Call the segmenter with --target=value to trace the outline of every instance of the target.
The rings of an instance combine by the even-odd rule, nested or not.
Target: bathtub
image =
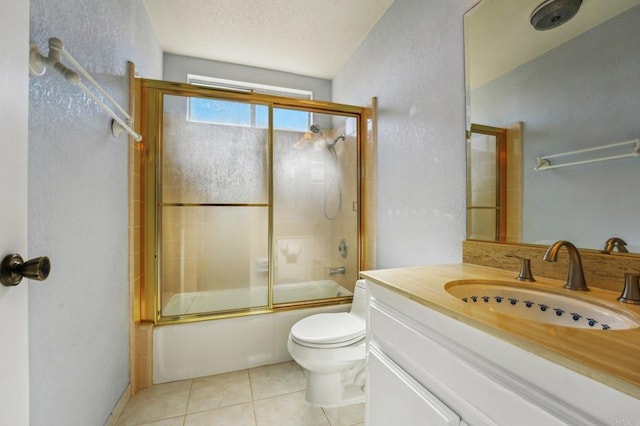
[[[156,326],[153,332],[153,383],[161,383],[223,373],[291,360],[287,350],[287,341],[290,328],[297,321],[312,314],[330,312],[347,312],[351,304],[343,304],[282,311],[260,315],[253,315],[181,324]],[[232,309],[235,304],[240,309],[249,300],[264,301],[266,289],[261,288],[197,292],[174,295],[164,309],[164,316],[173,314],[166,312],[187,312],[192,313],[215,310]],[[353,295],[331,279],[301,283],[274,285],[274,303]]]
[[[251,288],[228,289],[208,291],[181,293],[173,295],[163,310],[163,316],[171,316],[209,312],[215,312],[239,309],[264,305],[269,293],[265,286]],[[274,304],[288,303],[293,302],[345,296],[349,296],[353,294],[332,280],[320,280],[298,283],[280,284],[274,285]]]

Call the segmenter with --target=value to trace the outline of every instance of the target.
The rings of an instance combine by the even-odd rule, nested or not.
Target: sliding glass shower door
[[[268,129],[264,127],[269,113],[268,106],[253,103],[182,96],[165,95],[161,152],[161,195],[159,215],[161,224],[160,278],[163,316],[171,316],[269,306],[268,291],[269,168]]]
[[[273,259],[273,300],[275,304],[280,304],[351,295],[358,271],[358,144],[356,118],[336,115],[315,113],[306,128],[290,129],[274,129]],[[274,109],[274,116],[289,113],[287,109]]]
[[[274,309],[318,303],[348,302],[354,287],[360,264],[359,108],[339,106],[332,112],[325,103],[320,109],[307,106],[312,102],[261,95],[230,93],[184,85],[180,91],[162,86],[148,91],[145,100],[147,111],[147,168],[145,187],[147,204],[148,238],[148,278],[156,283],[153,296],[146,296],[154,305],[154,321],[171,322],[268,312]]]

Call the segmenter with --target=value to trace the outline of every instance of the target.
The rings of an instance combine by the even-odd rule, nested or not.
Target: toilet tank
[[[366,287],[366,280],[357,280],[355,288],[354,293],[351,310],[350,312],[359,316],[366,319],[366,306],[367,302]]]

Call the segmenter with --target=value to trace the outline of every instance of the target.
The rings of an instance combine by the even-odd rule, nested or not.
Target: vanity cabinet
[[[373,347],[369,352],[368,361],[368,375],[369,383],[373,389],[385,391],[371,392],[367,403],[369,420],[367,424],[373,426],[401,425],[405,426],[418,425],[445,426],[462,425],[460,417],[429,391],[383,353]],[[396,407],[404,407],[397,411]]]
[[[369,305],[367,338],[368,356],[366,424],[372,426],[396,424],[404,426],[423,425],[628,425],[640,424],[640,400],[545,359],[529,351],[455,319],[375,283],[367,280]]]

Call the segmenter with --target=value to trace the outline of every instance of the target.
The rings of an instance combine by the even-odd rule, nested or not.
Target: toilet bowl
[[[362,402],[364,401],[365,358],[366,354],[365,340],[366,328],[366,293],[364,280],[357,280],[351,310],[347,313],[328,313],[312,315],[301,320],[293,325],[289,334],[287,347],[290,355],[307,373],[306,401],[312,405],[324,407],[335,407]]]

